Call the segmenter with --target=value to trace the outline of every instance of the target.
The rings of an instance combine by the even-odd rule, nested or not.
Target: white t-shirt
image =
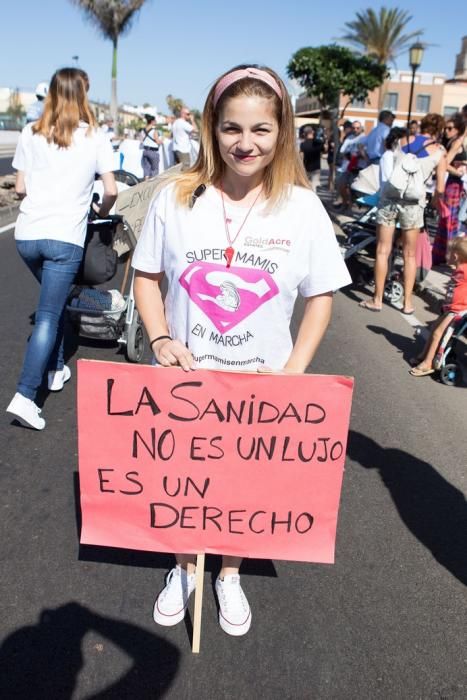
[[[145,130],[143,129],[141,133],[142,135],[142,146],[157,149],[159,149],[159,145],[156,140],[159,135],[157,130],[153,127]]]
[[[48,143],[45,137],[32,132],[32,125],[28,125],[23,129],[18,142],[12,167],[25,173],[26,196],[21,202],[19,215],[16,223],[15,236],[16,240],[53,239],[83,246],[86,232],[87,217],[96,173],[100,175],[114,170],[114,159],[112,147],[106,135],[96,129],[87,137],[88,124],[80,123],[74,134],[70,148],[59,148],[56,144]]]
[[[227,268],[223,253],[227,245],[221,197],[215,188],[209,186],[192,209],[176,205],[174,199],[174,185],[167,185],[152,201],[132,260],[133,268],[150,273],[165,272],[168,279],[168,291],[165,303],[166,314],[171,336],[187,344],[194,357],[198,367],[233,370],[253,370],[262,365],[277,369],[283,368],[293,348],[289,327],[297,292],[308,297],[335,290],[350,283],[351,279],[339,250],[331,221],[317,196],[305,188],[293,187],[287,202],[273,213],[265,213],[265,203],[254,207],[233,247],[235,251],[231,267]],[[242,224],[248,208],[225,205],[232,238]]]
[[[193,131],[193,125],[182,118],[179,118],[174,121],[172,129],[173,145],[173,150],[183,153],[190,153],[190,138],[189,134]]]

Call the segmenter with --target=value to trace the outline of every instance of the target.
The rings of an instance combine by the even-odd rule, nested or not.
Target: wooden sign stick
[[[192,653],[199,653],[200,649],[201,620],[202,614],[203,591],[204,581],[205,553],[201,553],[197,555],[196,566],[196,586],[195,591],[194,614],[193,630]]]

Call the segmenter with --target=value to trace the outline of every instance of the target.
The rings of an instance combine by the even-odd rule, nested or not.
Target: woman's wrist
[[[302,374],[305,372],[307,365],[304,366],[303,363],[296,359],[290,358],[283,368],[284,372],[288,372],[293,373]]]
[[[167,343],[172,341],[172,340],[171,336],[165,334],[156,337],[150,341],[150,347],[153,353],[155,354],[157,350]]]

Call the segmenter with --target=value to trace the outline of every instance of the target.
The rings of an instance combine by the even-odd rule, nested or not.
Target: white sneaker
[[[251,612],[249,604],[240,584],[240,577],[237,573],[232,575],[226,575],[222,581],[218,576],[215,587],[219,603],[219,623],[221,627],[227,634],[235,636],[240,636],[247,633],[251,624]]]
[[[195,587],[195,574],[187,574],[187,571],[178,565],[170,571],[166,579],[166,585],[163,590],[159,593],[154,605],[153,617],[155,622],[163,626],[174,626],[184,619],[189,598]]]
[[[68,366],[65,364],[62,370],[52,371],[48,371],[48,389],[51,391],[61,391],[64,385],[71,377],[71,372]]]
[[[41,410],[35,403],[18,392],[17,392],[10,403],[6,410],[9,413],[13,415],[24,425],[39,430],[44,429],[46,423],[44,419],[40,416]]]

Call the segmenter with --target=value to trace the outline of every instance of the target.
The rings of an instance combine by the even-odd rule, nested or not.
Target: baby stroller
[[[450,324],[444,333],[440,343],[432,366],[439,371],[439,376],[442,383],[449,386],[453,386],[458,383],[461,375],[461,368],[457,358],[456,351],[462,337],[466,335],[467,327],[467,310],[456,314],[453,318]]]
[[[140,362],[144,354],[145,338],[141,319],[135,307],[133,291],[134,272],[130,275],[131,256],[136,244],[136,237],[131,227],[122,215],[110,215],[104,219],[93,219],[90,215],[87,232],[87,244],[82,266],[77,279],[77,284],[71,291],[67,306],[68,316],[73,327],[80,336],[100,340],[115,340],[124,347],[127,360],[131,362]],[[120,293],[111,292],[99,287],[102,283],[111,281],[117,271],[117,260],[119,255],[127,257]]]

